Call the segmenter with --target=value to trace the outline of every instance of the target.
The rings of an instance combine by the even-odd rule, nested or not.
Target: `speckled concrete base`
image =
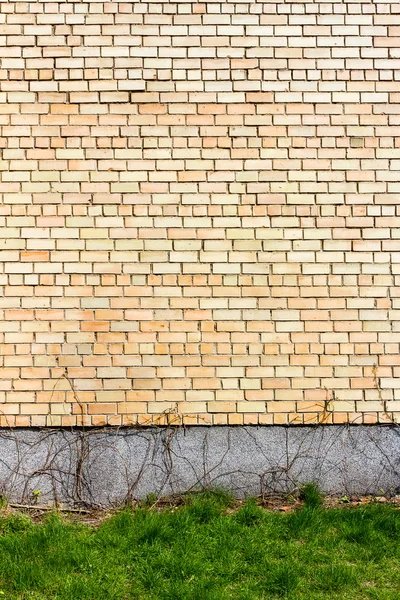
[[[232,490],[238,497],[289,491],[306,482],[315,481],[325,493],[397,493],[400,489],[400,428],[393,426],[245,427],[220,427],[216,426],[169,429],[91,429],[86,431],[54,429],[39,430],[35,429],[0,430],[0,487],[5,495],[14,502],[32,503],[34,490],[40,490],[40,504],[58,502],[69,505],[113,506],[133,498],[142,498],[150,493],[162,496],[208,487],[223,487]]]

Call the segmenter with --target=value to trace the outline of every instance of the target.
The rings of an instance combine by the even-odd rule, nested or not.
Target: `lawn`
[[[37,524],[23,514],[11,514],[0,518],[0,599],[9,600],[229,600],[252,600],[290,598],[297,600],[361,600],[365,599],[400,600],[400,510],[393,505],[374,503],[356,508],[322,508],[315,494],[306,495],[306,505],[292,512],[266,511],[251,500],[237,508],[225,494],[216,492],[188,497],[182,506],[170,506],[162,510],[143,507],[138,509],[120,511],[94,527],[52,514]]]

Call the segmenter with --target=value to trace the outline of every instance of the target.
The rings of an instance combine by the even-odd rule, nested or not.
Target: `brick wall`
[[[41,425],[163,423],[168,420],[195,424],[383,422],[400,412],[400,202],[400,3],[396,0],[269,1],[151,2],[8,1],[0,3],[0,310],[0,425]]]

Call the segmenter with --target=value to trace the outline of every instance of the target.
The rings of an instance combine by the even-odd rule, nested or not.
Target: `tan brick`
[[[268,1],[254,11],[239,3],[210,9],[206,4],[185,5],[173,18],[168,2],[147,14],[140,0],[130,18],[124,3],[62,14],[50,3],[45,12],[20,11],[15,1],[8,2],[0,27],[3,76],[0,97],[0,124],[2,135],[0,233],[0,348],[3,392],[11,425],[68,426],[83,422],[65,378],[54,384],[65,368],[85,401],[84,422],[89,425],[178,424],[302,424],[388,421],[377,403],[376,377],[387,402],[398,395],[398,305],[400,217],[396,201],[400,154],[396,131],[399,94],[395,77],[398,30],[394,13],[371,12],[364,1],[343,5],[335,0],[327,13],[315,16],[312,7],[301,2],[290,14]],[[334,413],[322,413],[327,387]]]

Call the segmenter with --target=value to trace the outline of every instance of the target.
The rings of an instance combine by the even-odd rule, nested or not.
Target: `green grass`
[[[34,523],[24,515],[12,515],[0,520],[0,600],[229,600],[269,600],[285,598],[300,600],[400,600],[400,511],[393,506],[373,504],[357,508],[324,509],[313,490],[303,490],[304,508],[291,513],[269,512],[259,507],[255,501],[249,501],[237,510],[233,507],[230,498],[221,493],[210,493],[189,497],[183,507],[170,507],[160,511],[146,507],[119,512],[96,527],[62,520],[57,514],[50,514],[42,523]]]

